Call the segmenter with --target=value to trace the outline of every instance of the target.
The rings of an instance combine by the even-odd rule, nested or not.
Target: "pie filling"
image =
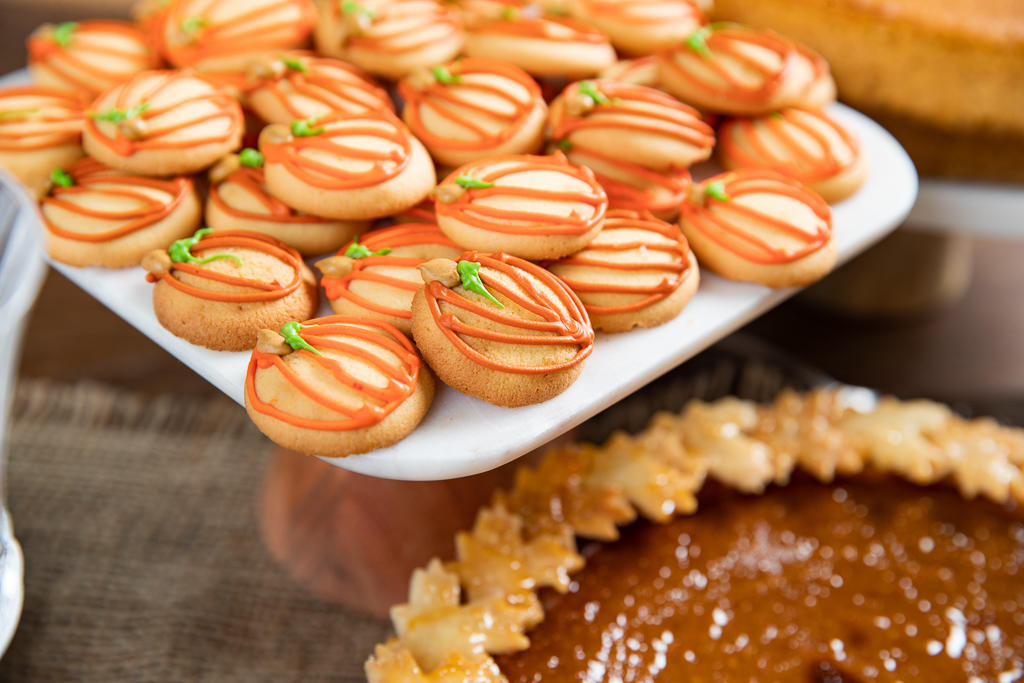
[[[799,474],[787,487],[771,487],[761,496],[749,496],[709,483],[700,495],[700,515],[679,517],[662,526],[640,521],[626,528],[618,542],[585,546],[586,563],[564,595],[543,589],[545,620],[529,632],[530,650],[494,658],[511,683],[554,681],[816,682],[829,683],[880,681],[987,681],[1006,683],[1024,679],[1024,511],[983,500],[966,501],[955,489],[939,486],[924,488],[886,476],[883,485],[864,475],[825,485]]]

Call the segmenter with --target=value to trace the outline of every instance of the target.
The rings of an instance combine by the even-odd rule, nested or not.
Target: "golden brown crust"
[[[997,502],[1024,501],[1024,431],[1002,427],[989,420],[965,421],[940,404],[884,398],[859,410],[866,395],[855,390],[820,389],[802,396],[786,390],[769,406],[728,398],[712,404],[693,402],[680,415],[658,414],[645,431],[632,437],[618,432],[602,446],[568,446],[550,450],[535,469],[521,468],[512,491],[497,493],[491,507],[483,509],[473,532],[459,535],[458,559],[446,567],[437,559],[414,575],[409,604],[396,607],[392,614],[399,638],[379,647],[365,665],[369,683],[464,680],[492,683],[506,680],[489,655],[528,648],[527,628],[536,617],[536,592],[523,586],[562,585],[561,577],[552,583],[552,576],[582,565],[573,536],[614,541],[618,526],[633,520],[638,514],[656,522],[696,511],[696,496],[707,475],[741,491],[758,492],[770,483],[785,484],[797,467],[826,482],[838,473],[853,474],[866,468],[893,473],[921,485],[950,479],[968,499],[980,494]],[[536,568],[533,572],[507,571],[511,566]],[[469,592],[468,601],[461,600],[463,586]]]

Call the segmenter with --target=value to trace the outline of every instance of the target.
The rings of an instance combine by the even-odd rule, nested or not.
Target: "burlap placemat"
[[[375,644],[388,636],[389,625],[324,604],[293,583],[265,552],[259,536],[256,512],[258,492],[271,444],[255,430],[240,407],[223,398],[199,401],[168,397],[147,400],[97,385],[57,385],[24,380],[17,389],[11,434],[7,490],[16,533],[25,551],[26,597],[20,626],[6,655],[0,661],[0,680],[42,683],[53,681],[221,681],[363,681],[362,663]]]

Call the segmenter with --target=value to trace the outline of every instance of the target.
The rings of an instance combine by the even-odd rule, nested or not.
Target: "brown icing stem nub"
[[[411,73],[405,78],[405,82],[410,86],[417,89],[423,89],[435,83],[436,79],[430,70],[424,69],[417,69]]]
[[[691,205],[702,207],[706,205],[705,185],[699,183],[694,183],[689,186],[688,201]]]
[[[241,167],[239,156],[235,154],[229,154],[216,163],[208,172],[208,177],[211,183],[218,184],[224,181]]]
[[[287,68],[281,60],[264,57],[250,63],[247,69],[247,78],[251,81],[255,81],[279,78],[285,74]]]
[[[465,193],[466,189],[459,185],[451,185],[446,184],[442,185],[438,185],[433,192],[434,197],[439,201],[446,204],[452,204],[458,201]]]
[[[354,269],[354,262],[352,258],[345,256],[333,256],[318,261],[315,265],[325,277],[343,277],[351,273]]]
[[[291,138],[291,131],[289,127],[283,124],[270,124],[263,129],[259,136],[259,145],[261,149],[266,145],[271,144],[279,145],[288,142]]]
[[[56,27],[54,23],[47,22],[40,25],[30,34],[29,38],[49,38],[53,33]]]
[[[270,329],[264,329],[259,330],[257,339],[256,350],[261,353],[266,353],[281,356],[289,355],[293,350],[286,342],[284,336]]]
[[[145,138],[148,131],[148,127],[144,120],[140,118],[129,118],[117,124],[117,130],[120,135],[129,140],[134,141],[138,141]]]
[[[432,281],[438,281],[445,286],[449,288],[455,287],[461,283],[461,278],[458,272],[457,263],[449,259],[441,258],[437,258],[429,261],[418,266],[424,283],[429,285]]]
[[[166,250],[157,249],[151,251],[144,256],[141,262],[141,266],[148,272],[156,276],[160,276],[170,272],[173,265],[171,258]]]
[[[573,116],[585,116],[593,110],[595,103],[593,99],[588,95],[577,92],[567,97],[565,101],[565,108],[567,113]]]
[[[360,12],[343,13],[343,18],[344,36],[348,38],[363,36],[372,22],[371,18],[365,14]]]

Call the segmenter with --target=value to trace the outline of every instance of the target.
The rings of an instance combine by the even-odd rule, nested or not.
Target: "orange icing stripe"
[[[342,298],[375,313],[411,320],[411,311],[386,307],[353,293],[350,288],[352,281],[371,281],[414,293],[422,284],[366,270],[374,266],[386,266],[414,268],[430,260],[426,258],[392,256],[388,254],[357,259],[353,259],[353,271],[342,277],[323,277],[321,283],[328,298],[333,301]],[[370,251],[379,251],[385,248],[395,249],[401,247],[423,245],[444,245],[458,251],[462,249],[444,235],[436,225],[411,223],[372,231],[363,235],[359,242]],[[346,245],[336,253],[343,256],[350,245]]]
[[[456,177],[468,175],[478,180],[494,183],[512,174],[534,171],[555,171],[581,180],[590,187],[590,192],[555,191],[498,185],[482,189],[468,189],[456,202],[449,204],[439,201],[435,204],[437,214],[476,227],[494,232],[522,235],[577,235],[586,233],[602,221],[607,210],[608,198],[589,168],[572,165],[560,151],[550,156],[512,155],[489,157],[462,167],[446,178],[443,184],[454,186]],[[583,203],[595,208],[591,218],[585,219],[575,212],[568,216],[561,216],[491,207],[474,203],[475,199],[504,196],[553,201]],[[517,162],[505,168],[495,168],[507,161]],[[515,221],[519,225],[507,225],[496,221]]]
[[[689,20],[698,26],[705,24],[706,20],[702,12],[696,5],[684,0],[628,0],[624,1],[576,0],[579,6],[587,15],[616,22],[636,25],[661,24],[677,21]],[[653,6],[670,6],[676,10],[671,14],[654,16],[639,10]]]
[[[398,54],[415,51],[446,40],[462,32],[462,20],[458,12],[437,2],[422,0],[393,0],[373,7],[374,16],[364,35],[351,37],[347,42],[347,47],[391,54]],[[330,3],[337,20],[342,22],[340,2]],[[431,29],[436,26],[444,26],[446,30],[443,35],[435,35]],[[419,40],[411,40],[417,32],[426,32],[429,37]]]
[[[674,71],[677,76],[717,97],[726,97],[747,102],[763,102],[771,98],[780,86],[792,68],[794,61],[798,56],[795,43],[770,31],[757,31],[749,29],[728,27],[714,30],[705,42],[713,55],[707,59],[684,44],[662,50],[663,64]],[[759,75],[759,84],[752,84],[734,76],[714,55],[727,54]],[[725,82],[724,86],[708,83],[681,66],[678,61],[679,56],[700,61]],[[750,44],[776,53],[781,61],[781,67],[773,70],[760,63],[737,46]]]
[[[280,0],[272,4],[245,12],[228,21],[216,20],[225,6],[235,4],[239,0],[214,0],[207,2],[200,0],[179,0],[157,19],[163,51],[168,61],[179,66],[188,66],[207,60],[279,49],[289,49],[301,46],[308,38],[316,21],[315,7],[307,0]],[[177,32],[185,21],[194,19],[205,21],[207,25],[199,27],[194,44],[172,44],[163,37],[170,25]],[[300,19],[267,20],[285,10],[293,6],[299,13]]]
[[[654,304],[669,296],[681,286],[691,272],[689,247],[685,238],[676,226],[657,219],[649,213],[640,213],[632,211],[615,210],[609,211],[601,234],[618,229],[639,229],[656,233],[674,241],[669,245],[641,240],[619,244],[594,243],[577,254],[544,264],[545,267],[558,264],[596,267],[614,270],[639,270],[666,271],[674,274],[673,280],[666,277],[657,285],[621,285],[586,283],[563,276],[559,276],[574,292],[646,295],[634,303],[614,306],[600,306],[584,304],[590,315],[607,315],[637,311]],[[680,261],[672,263],[637,262],[611,262],[586,256],[588,251],[620,252],[639,250],[664,252],[678,257]]]
[[[85,92],[95,93],[94,85],[81,79],[78,73],[84,73],[107,85],[126,79],[137,72],[160,67],[161,57],[149,49],[146,36],[133,25],[127,22],[109,21],[84,21],[78,23],[72,35],[70,48],[64,48],[50,36],[32,35],[27,42],[29,64],[42,64],[57,74],[61,79]],[[132,39],[143,51],[132,51],[96,44],[81,47],[75,45],[77,38],[89,34],[117,34]],[[106,70],[92,63],[82,54],[112,56],[120,61],[134,62],[134,69]]]
[[[435,203],[433,199],[425,199],[415,206],[408,209],[393,217],[393,220],[397,223],[423,223],[431,225],[436,225]]]
[[[298,212],[269,194],[266,188],[263,170],[243,166],[232,173],[221,183],[211,185],[209,189],[210,200],[223,212],[236,218],[247,220],[268,221],[285,224],[321,224],[333,222],[331,220]],[[242,189],[267,209],[267,213],[248,212],[230,206],[221,195],[220,190],[222,183],[230,183]]]
[[[412,344],[397,328],[383,321],[364,317],[335,315],[311,320],[303,324],[311,326],[300,331],[298,336],[322,353],[337,351],[356,358],[374,367],[389,379],[384,388],[369,385],[345,371],[340,362],[326,356],[319,356],[305,349],[296,351],[328,373],[338,382],[362,395],[362,405],[355,410],[330,397],[299,377],[280,356],[254,349],[248,366],[245,387],[249,403],[256,411],[297,427],[322,431],[347,431],[377,425],[415,392],[422,363]],[[292,415],[260,399],[255,388],[256,369],[277,368],[288,382],[311,400],[327,409],[344,415],[347,419],[334,421],[315,420]],[[328,336],[345,336],[379,346],[395,354],[403,365],[400,369],[357,345],[334,339]]]
[[[659,66],[659,60],[657,55],[649,55],[618,62],[602,72],[602,78],[627,83],[648,84],[644,81],[657,80],[657,73]]]
[[[75,185],[67,188],[55,186],[47,197],[42,200],[42,205],[58,207],[78,216],[121,222],[119,227],[100,233],[86,233],[63,229],[55,225],[43,214],[43,221],[48,230],[58,236],[76,241],[94,243],[110,241],[146,228],[163,220],[173,212],[193,189],[194,185],[191,177],[180,177],[167,180],[162,180],[119,173],[110,173],[111,169],[97,161],[85,157],[65,170],[75,180]],[[126,198],[137,200],[142,204],[139,208],[107,211],[88,209],[72,199],[84,195],[115,198]],[[138,190],[132,190],[132,186],[155,189],[171,195],[170,201],[164,202]],[[113,184],[121,187],[104,187]]]
[[[776,113],[755,118],[736,118],[727,120],[723,125],[720,132],[722,151],[739,166],[770,168],[808,184],[833,177],[851,167],[860,155],[860,147],[858,139],[841,125],[822,111],[807,109],[785,109]],[[842,163],[833,155],[830,140],[808,121],[807,117],[813,118],[832,128],[852,152],[849,162]],[[794,133],[794,129],[799,131],[813,140],[820,148],[820,155],[807,148]],[[764,138],[769,135],[773,136],[786,151],[782,154],[776,153],[767,145]],[[753,153],[748,153],[740,143],[740,139],[745,140]]]
[[[137,141],[133,141],[115,132],[115,138],[109,138],[100,131],[95,120],[89,118],[85,124],[94,137],[120,156],[128,156],[143,150],[183,149],[230,140],[244,125],[244,119],[239,102],[225,91],[216,89],[211,84],[210,91],[176,102],[170,107],[151,107],[140,114],[138,118],[149,121],[177,109],[182,109],[191,104],[205,102],[212,104],[216,110],[176,124],[148,128],[145,137]],[[113,87],[120,88],[114,104],[117,109],[125,110],[150,100],[183,79],[203,79],[188,69],[181,71],[163,71],[156,83],[139,96],[128,97],[137,79],[153,72],[146,72],[135,79]],[[176,142],[165,139],[175,133],[203,123],[226,117],[230,122],[230,126],[222,135]],[[96,100],[105,99],[105,93]]]
[[[81,95],[50,88],[29,86],[0,89],[0,151],[31,151],[63,145],[80,143],[82,130],[85,123],[85,103]],[[30,104],[27,112],[22,105],[13,106],[5,104],[4,99],[21,97],[46,98],[44,102]],[[32,109],[54,108],[58,110],[43,114]],[[22,112],[15,115],[5,116],[4,112]]]
[[[586,165],[588,158],[606,163],[617,167],[651,186],[664,188],[669,194],[662,199],[649,187],[640,187],[621,180],[615,179],[594,171],[596,179],[605,190],[608,196],[610,209],[659,212],[676,210],[686,200],[691,184],[691,176],[688,169],[682,169],[670,174],[663,174],[598,153],[580,145],[575,145],[570,152],[571,157],[582,165]]]
[[[466,252],[456,261],[474,261],[482,265],[479,275],[485,287],[494,294],[500,294],[507,300],[538,316],[540,320],[527,320],[509,314],[490,303],[479,304],[464,297],[435,280],[424,287],[427,306],[438,328],[455,347],[469,359],[489,369],[517,374],[536,375],[559,371],[583,361],[593,350],[594,334],[587,312],[578,298],[560,279],[537,265],[503,253],[485,254]],[[579,350],[570,361],[538,367],[526,367],[497,362],[468,345],[462,336],[471,337],[512,344],[536,345],[579,346]],[[553,333],[554,336],[505,334],[474,327],[462,321],[453,313],[441,313],[440,302],[510,327]],[[569,314],[562,313],[523,271],[550,289]],[[527,296],[522,295],[502,281],[490,276],[485,269],[498,271],[514,282]]]
[[[355,67],[339,60],[318,57],[313,53],[298,51],[283,55],[301,60],[307,71],[288,70],[279,78],[259,80],[246,85],[246,91],[267,90],[294,119],[304,119],[307,115],[295,105],[293,98],[299,97],[319,102],[330,109],[358,113],[380,109],[394,110],[394,106],[386,91],[367,75]],[[343,69],[350,77],[340,77],[333,72]],[[287,91],[280,85],[287,80],[293,92]]]
[[[478,25],[474,25],[470,30],[475,33],[490,33],[516,36],[526,38],[533,38],[557,42],[573,42],[593,44],[608,44],[609,40],[604,34],[583,22],[566,17],[547,15],[536,17],[521,14],[515,19],[495,18],[483,21]],[[569,30],[548,30],[548,24],[556,24]]]
[[[284,285],[276,281],[270,282],[232,276],[212,271],[192,263],[173,263],[171,272],[157,276],[147,273],[146,280],[153,283],[160,279],[183,293],[205,300],[227,303],[245,303],[275,301],[291,294],[300,287],[303,262],[298,252],[279,241],[264,234],[241,230],[224,230],[203,236],[191,252],[199,258],[202,252],[233,247],[257,250],[276,258],[290,266],[294,274],[291,281]],[[172,275],[175,270],[202,278],[234,286],[259,290],[255,292],[227,293],[207,291],[184,283]]]
[[[528,98],[524,101],[514,97],[504,89],[490,84],[463,80],[449,84],[435,82],[423,88],[414,87],[404,78],[397,87],[405,103],[410,120],[410,128],[419,139],[428,145],[459,150],[482,150],[501,144],[518,133],[530,112],[542,98],[539,86],[527,73],[511,64],[492,60],[465,58],[446,65],[453,76],[477,74],[495,74],[520,85],[528,91]],[[422,122],[420,109],[424,107],[430,109],[434,114],[462,128],[470,130],[477,137],[472,140],[461,140],[441,137],[429,131]],[[451,107],[479,113],[504,123],[498,133],[491,133]],[[478,104],[473,93],[485,93],[499,97],[512,108],[511,112],[500,111]]]
[[[831,238],[833,230],[830,207],[819,196],[799,182],[770,170],[746,169],[710,178],[705,184],[717,181],[723,183],[726,194],[733,200],[725,202],[706,196],[706,207],[687,203],[682,208],[685,220],[716,244],[742,258],[755,263],[776,265],[790,263],[817,251],[826,245]],[[748,207],[737,204],[735,200],[745,194],[769,193],[792,198],[807,205],[825,225],[813,233],[808,233],[788,223]],[[734,225],[724,215],[725,211],[755,221],[766,229],[798,239],[805,246],[792,251],[781,248]]]
[[[587,129],[621,129],[645,132],[674,139],[701,149],[711,149],[715,143],[714,130],[702,120],[697,110],[654,88],[609,80],[590,80],[597,91],[609,98],[610,102],[596,105],[586,114],[581,116],[570,115],[565,108],[563,99],[579,92],[580,82],[569,85],[562,94],[563,100],[562,106],[553,108],[552,125],[552,137],[556,139],[566,138],[576,131]],[[650,124],[639,123],[636,119],[649,118]],[[652,108],[667,109],[672,113],[657,111]],[[655,125],[658,123],[667,124],[671,127]],[[632,120],[625,120],[623,116],[629,116]]]
[[[265,156],[267,164],[282,164],[290,174],[307,184],[326,190],[345,190],[377,185],[395,177],[404,170],[410,161],[412,150],[411,135],[403,123],[387,110],[357,114],[334,112],[317,120],[316,127],[329,126],[323,133],[306,137],[296,137],[283,144],[266,144],[261,150]],[[368,171],[351,172],[315,161],[302,154],[302,150],[318,150],[335,156],[372,162],[372,169]],[[370,136],[387,140],[400,148],[387,152],[379,152],[346,145],[345,138]],[[366,121],[367,125],[345,126],[330,128],[330,124],[345,121]],[[383,130],[376,122],[386,123],[391,130]]]

